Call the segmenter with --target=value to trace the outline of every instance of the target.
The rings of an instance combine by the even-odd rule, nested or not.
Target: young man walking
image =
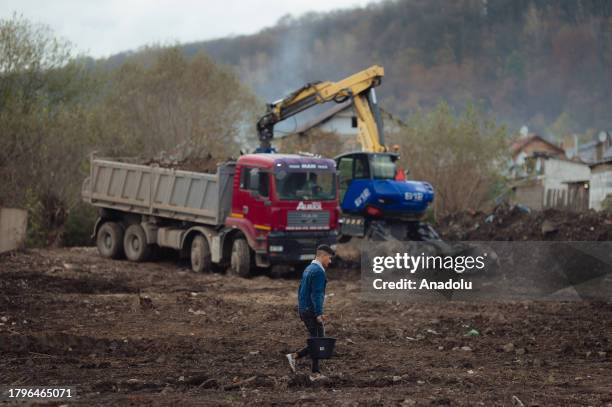
[[[325,273],[326,268],[330,265],[334,252],[330,246],[326,245],[321,245],[317,247],[315,259],[306,268],[303,273],[298,291],[298,309],[300,318],[308,330],[310,337],[324,337],[325,335],[323,322],[327,320],[323,310],[325,295],[325,291],[327,280]],[[296,360],[310,354],[307,346],[296,353],[291,353],[286,355],[291,370],[295,373],[296,369]],[[319,360],[312,358],[312,374],[309,378],[314,381],[326,378],[320,373]]]

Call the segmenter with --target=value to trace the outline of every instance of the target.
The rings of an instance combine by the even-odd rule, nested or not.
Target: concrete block
[[[27,211],[25,210],[13,208],[0,208],[0,253],[1,253],[20,248],[25,244],[27,225]]]

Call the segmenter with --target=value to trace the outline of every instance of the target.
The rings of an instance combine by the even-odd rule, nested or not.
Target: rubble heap
[[[532,211],[525,207],[518,205],[500,205],[492,213],[474,212],[463,212],[447,216],[437,223],[436,228],[444,240],[453,241],[546,241],[550,240],[563,241],[607,241],[612,240],[612,212],[598,212],[592,211],[576,212],[554,209],[547,209],[543,211]]]
[[[159,157],[146,161],[144,165],[157,165],[163,168],[169,168],[179,170],[208,173],[216,173],[218,164],[232,159],[228,158],[227,160],[216,158],[209,154],[205,156],[197,157],[192,156],[182,159],[176,159],[164,157]]]

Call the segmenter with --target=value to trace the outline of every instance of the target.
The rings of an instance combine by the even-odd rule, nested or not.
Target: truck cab
[[[339,212],[337,180],[334,160],[297,155],[275,154],[250,154],[241,156],[236,163],[233,185],[231,211],[226,221],[226,226],[235,229],[239,229],[246,239],[254,257],[256,266],[265,267],[276,264],[299,264],[313,259],[316,247],[320,244],[336,245]]]

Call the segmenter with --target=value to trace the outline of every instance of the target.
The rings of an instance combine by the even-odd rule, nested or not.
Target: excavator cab
[[[389,229],[387,223],[396,224],[405,222],[396,237],[403,238],[412,233],[411,229],[420,227],[419,221],[424,215],[434,196],[433,188],[429,183],[420,181],[400,181],[396,179],[396,163],[399,157],[396,153],[352,152],[335,157],[337,171],[339,175],[339,182],[340,204],[342,209],[341,234],[349,236],[365,236],[371,225],[375,225],[379,229]]]
[[[377,179],[394,179],[396,171],[396,167],[395,163],[398,159],[398,155],[393,153],[378,153],[354,152],[340,155],[335,158],[336,164],[340,179],[339,189],[340,195],[340,202],[342,203],[345,195],[353,181]]]

